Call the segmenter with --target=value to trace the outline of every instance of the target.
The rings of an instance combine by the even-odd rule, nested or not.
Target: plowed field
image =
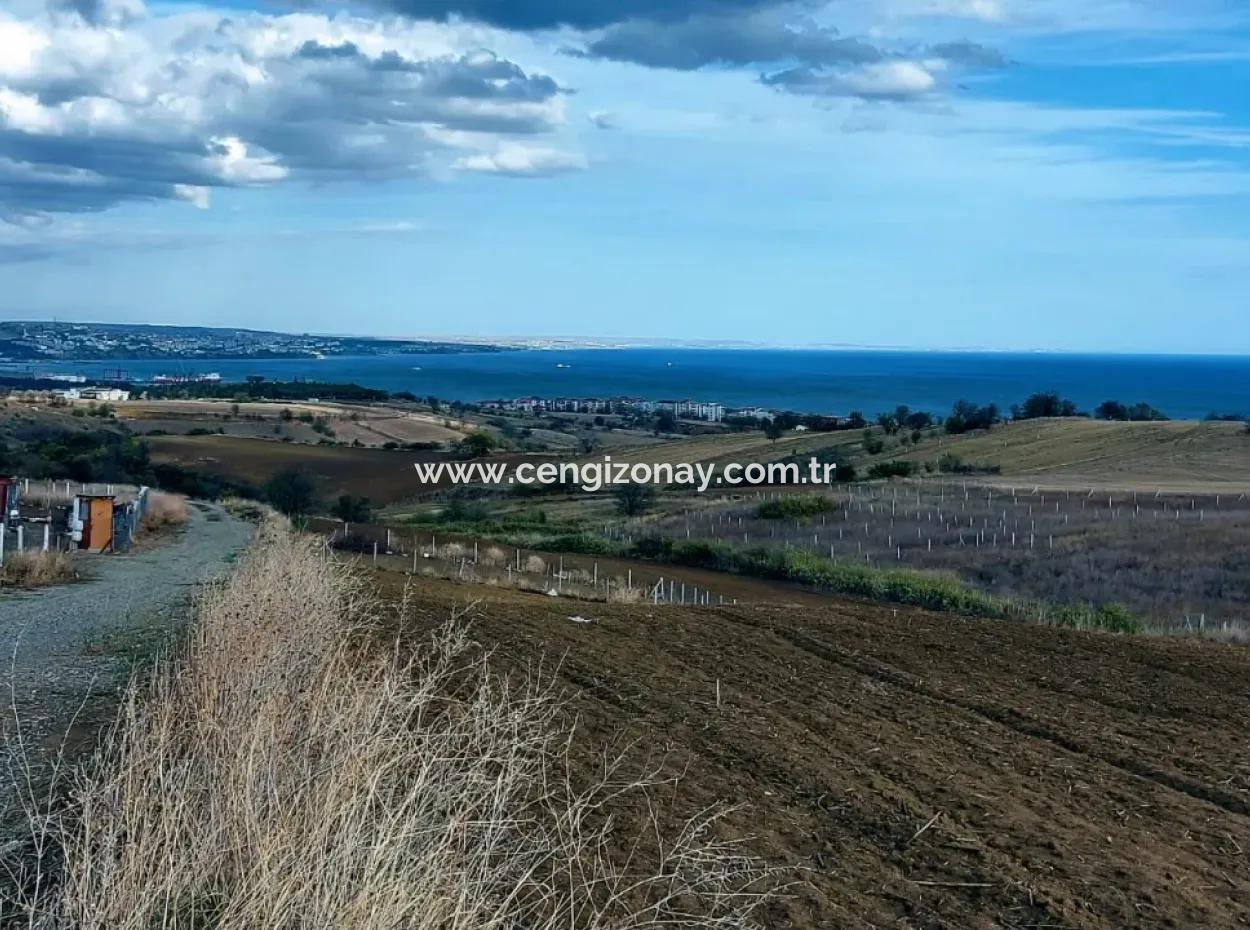
[[[796,883],[768,914],[768,926],[779,928],[1225,928],[1250,926],[1250,651],[1240,647],[1172,639],[1126,638],[963,619],[840,600],[708,608],[590,603],[424,579],[415,581],[418,607],[405,627],[411,636],[474,599],[477,635],[505,665],[549,655],[579,717],[576,753],[589,772],[605,743],[636,739],[634,749],[682,777],[665,800],[677,816],[723,800],[742,805],[730,821],[733,829],[753,835],[751,849],[775,863],[794,866]],[[380,571],[381,589],[397,595],[403,575]]]

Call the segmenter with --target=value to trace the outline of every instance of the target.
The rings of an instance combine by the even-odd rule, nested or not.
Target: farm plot
[[[830,511],[798,518],[766,519],[760,506],[780,494],[767,491],[657,519],[628,522],[614,531],[625,539],[653,535],[676,539],[708,539],[741,544],[801,547],[837,559],[879,566],[951,571],[981,590],[1000,595],[1062,602],[1119,603],[1165,627],[1211,627],[1250,618],[1250,502],[1244,494],[1175,495],[1051,490],[926,481],[862,486],[829,494]]]
[[[764,920],[771,930],[1063,928],[1094,930],[1247,926],[1250,920],[1250,744],[1244,722],[1250,711],[1250,652],[1221,645],[1159,638],[1128,638],[957,618],[830,599],[820,608],[796,601],[714,608],[571,603],[564,599],[378,573],[378,589],[411,605],[400,634],[415,640],[472,600],[474,635],[493,652],[500,671],[543,664],[570,699],[569,715],[577,720],[574,778],[601,770],[606,746],[675,779],[652,799],[668,826],[719,801],[739,805],[726,827],[730,835],[750,835],[750,850],[774,864],[794,867],[793,884]]]

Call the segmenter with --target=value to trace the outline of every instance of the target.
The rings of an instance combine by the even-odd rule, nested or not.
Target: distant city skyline
[[[1250,355],[1246,297],[1250,287],[1250,8],[1216,0],[813,0],[526,0],[259,1],[9,0],[0,11],[0,320],[48,319],[214,326],[401,338],[705,341],[763,346]]]

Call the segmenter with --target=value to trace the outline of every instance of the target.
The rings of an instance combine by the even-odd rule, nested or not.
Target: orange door
[[[112,540],[112,516],[113,508],[112,501],[105,499],[95,499],[90,501],[89,536],[87,547],[88,551],[101,552],[108,548]]]

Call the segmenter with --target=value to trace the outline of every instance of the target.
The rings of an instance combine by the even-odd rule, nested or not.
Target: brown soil
[[[1169,639],[1124,638],[958,618],[831,599],[707,608],[594,604],[378,572],[379,588],[395,598],[406,583],[416,585],[415,612],[405,628],[411,637],[474,600],[478,636],[506,667],[547,655],[578,716],[577,759],[590,772],[606,743],[635,739],[634,754],[662,760],[665,772],[682,776],[668,799],[674,818],[722,801],[743,805],[730,822],[769,861],[797,867],[794,887],[770,910],[766,924],[776,928],[1185,928],[1250,926],[1250,652],[1240,648]],[[588,625],[569,621],[574,613],[592,618]]]

